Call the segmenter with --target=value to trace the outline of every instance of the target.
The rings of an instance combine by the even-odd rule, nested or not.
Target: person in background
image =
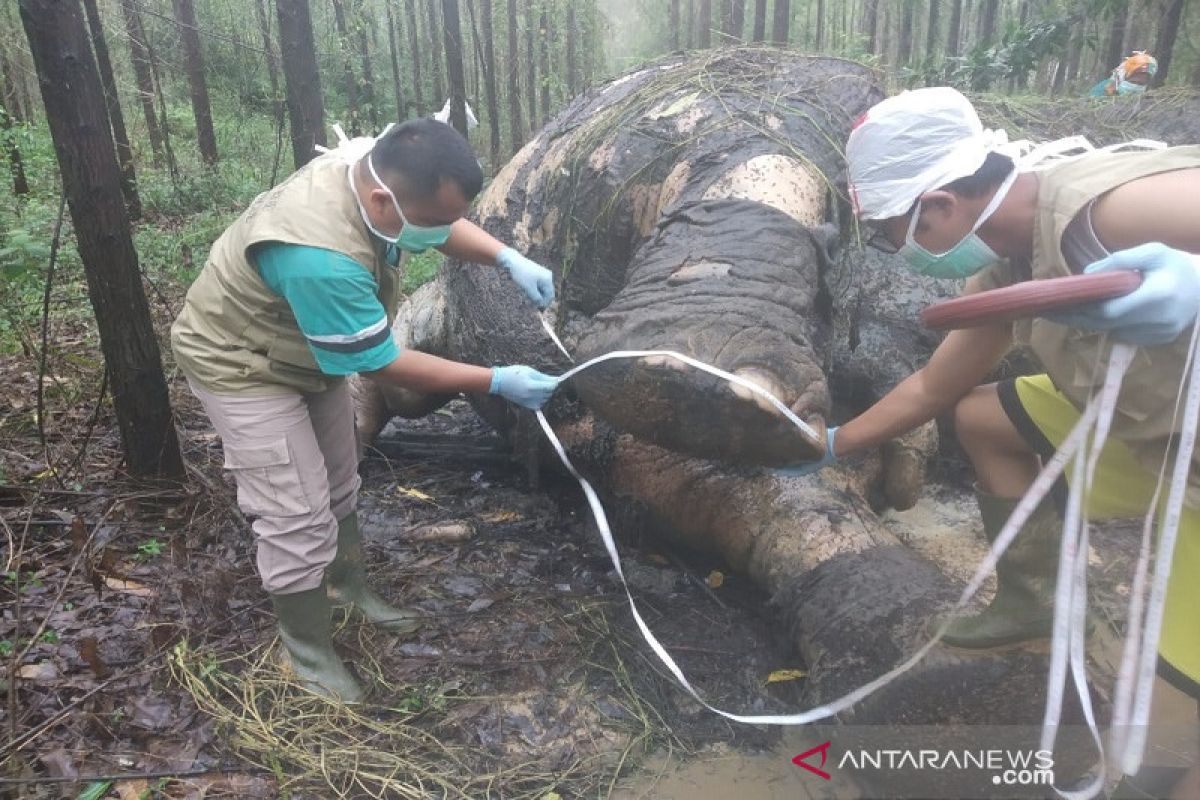
[[[483,367],[455,362],[398,347],[390,332],[400,296],[402,256],[435,248],[450,257],[504,268],[539,308],[554,298],[553,273],[500,242],[463,217],[484,181],[479,163],[466,140],[449,125],[422,118],[392,128],[364,149],[344,146],[315,158],[274,188],[258,196],[215,243],[170,332],[175,359],[223,442],[225,466],[236,479],[239,508],[254,520],[257,568],[274,606],[287,659],[306,689],[347,702],[360,701],[364,692],[334,650],[331,635],[331,601],[350,606],[375,625],[403,634],[418,627],[416,612],[392,607],[367,586],[356,507],[359,485],[353,408],[345,376],[359,371],[372,379],[428,393],[493,393],[532,410],[543,406],[558,381],[526,366]]]
[[[1100,81],[1089,91],[1088,96],[1095,97],[1107,97],[1145,92],[1150,84],[1157,71],[1157,60],[1143,51],[1135,51],[1115,68],[1110,76]]]

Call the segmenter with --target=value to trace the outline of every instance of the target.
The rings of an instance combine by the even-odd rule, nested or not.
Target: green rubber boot
[[[393,607],[385,601],[367,585],[361,535],[356,512],[339,521],[338,527],[337,555],[326,571],[333,602],[340,605],[349,604],[371,623],[389,631],[402,634],[412,633],[420,627],[419,613],[411,609]]]
[[[365,694],[334,650],[332,640],[331,607],[325,585],[314,589],[293,593],[271,595],[279,624],[281,638],[291,667],[306,689],[314,693],[347,703],[359,703]]]
[[[1062,518],[1048,498],[1034,512],[998,561],[996,594],[991,604],[977,615],[953,620],[942,640],[946,645],[970,649],[986,649],[1050,636],[1052,631],[1055,592],[1062,532]],[[994,542],[1020,499],[998,497],[977,491],[977,499],[980,509],[986,538],[990,544]]]

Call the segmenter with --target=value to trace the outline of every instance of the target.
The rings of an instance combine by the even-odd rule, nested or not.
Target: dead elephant
[[[910,372],[934,344],[895,298],[902,288],[927,301],[928,289],[898,276],[878,300],[849,292],[831,267],[846,233],[839,229],[841,147],[856,117],[883,96],[871,70],[850,62],[764,50],[735,50],[660,63],[617,79],[576,99],[502,170],[478,202],[473,218],[487,230],[555,269],[560,299],[553,327],[578,361],[614,350],[675,350],[749,379],[772,392],[817,428],[861,408]],[[653,531],[720,555],[771,593],[790,638],[808,664],[807,704],[825,703],[883,673],[925,641],[928,624],[958,593],[944,573],[900,543],[872,509],[913,504],[937,436],[930,427],[849,466],[806,478],[780,478],[762,468],[812,457],[812,446],[781,414],[714,377],[660,358],[608,363],[580,375],[549,405],[547,414],[574,458],[607,494]],[[519,290],[495,269],[453,263],[405,304],[395,330],[403,345],[478,364],[527,363],[557,375],[570,367]],[[920,666],[838,718],[860,724],[1031,723],[1040,718],[1045,666],[1042,655],[1017,648],[999,655],[935,650]],[[400,392],[387,397],[365,382],[359,384],[361,433],[373,438],[390,416],[425,414],[443,400]],[[536,431],[503,402],[473,396],[474,408],[496,428],[517,440]],[[857,297],[852,327],[845,324],[846,297]]]

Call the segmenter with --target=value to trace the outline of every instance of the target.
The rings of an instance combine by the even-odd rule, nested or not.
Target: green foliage
[[[113,785],[113,781],[95,781],[89,785],[77,795],[76,800],[99,800],[107,796]]]
[[[158,556],[163,552],[163,544],[156,538],[151,538],[138,545],[135,560],[142,561],[146,561]]]
[[[404,293],[411,293],[435,277],[443,262],[444,258],[440,252],[431,249],[419,254],[411,255],[406,259],[403,286]]]

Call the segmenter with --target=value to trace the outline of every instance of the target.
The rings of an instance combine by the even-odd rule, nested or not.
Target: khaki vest
[[[1061,164],[1040,173],[1031,273],[1034,280],[1072,275],[1060,246],[1066,226],[1093,200],[1122,185],[1147,176],[1175,170],[1200,167],[1200,146],[1185,146],[1156,151],[1095,154]],[[1167,437],[1180,427],[1173,420],[1177,394],[1183,379],[1190,336],[1184,335],[1171,344],[1139,349],[1125,377],[1113,422],[1113,435],[1127,443],[1144,466],[1156,473],[1162,462]],[[1058,389],[1081,409],[1102,380],[1112,344],[1103,334],[1074,330],[1040,318],[1016,324],[1013,336],[1018,343],[1029,345]],[[1200,450],[1196,450],[1191,479],[1192,487],[1200,487]]]
[[[385,263],[385,245],[369,234],[347,180],[347,165],[332,152],[312,160],[279,185],[257,197],[213,245],[204,269],[190,288],[183,309],[171,328],[171,344],[177,363],[187,376],[217,394],[269,394],[298,391],[307,393],[325,391],[343,379],[321,373],[287,302],[266,286],[249,254],[254,245],[272,241],[323,248],[347,255],[370,272],[378,287],[377,294],[392,322],[400,296],[401,270]]]

